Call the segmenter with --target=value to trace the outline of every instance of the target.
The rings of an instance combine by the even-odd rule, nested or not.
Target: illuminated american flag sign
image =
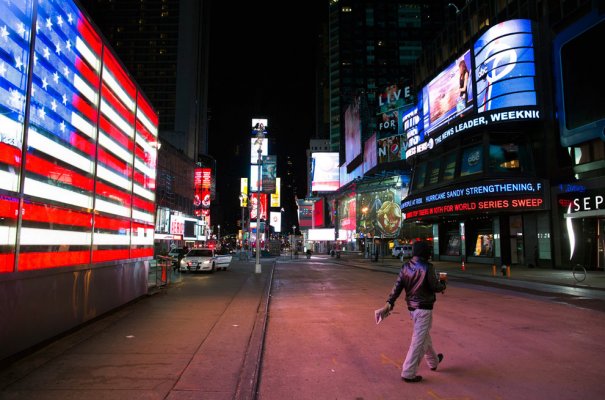
[[[20,271],[152,256],[154,223],[158,117],[119,62],[87,19],[72,1],[38,0],[38,2],[11,1],[3,2],[0,17],[0,135],[0,188],[12,194],[0,197],[0,272]],[[24,177],[20,175],[23,142],[28,146],[24,161]],[[20,212],[17,203],[21,191],[25,197]],[[22,220],[21,231],[16,235],[17,218]],[[34,51],[31,56],[29,50],[32,39]],[[27,134],[23,135],[24,122]]]

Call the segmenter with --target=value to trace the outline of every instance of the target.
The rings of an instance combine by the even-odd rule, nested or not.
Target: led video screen
[[[354,103],[348,106],[344,114],[345,132],[345,154],[346,164],[348,164],[361,153],[361,122],[359,106],[359,99],[357,98]]]
[[[264,138],[265,139],[250,138],[251,146],[251,153],[250,151],[251,156],[250,161],[251,164],[258,164],[258,160],[259,156],[258,153],[259,145],[257,144],[260,139],[261,143],[260,147],[261,151],[261,156],[268,156],[268,139]]]
[[[471,78],[471,55],[469,49],[464,54],[451,64],[425,86],[422,91],[424,123],[424,129],[426,133],[430,132],[455,118],[465,114],[472,109],[474,100]]]
[[[324,192],[337,190],[339,187],[339,153],[322,152],[320,153],[312,153],[311,177],[312,179],[312,191]]]
[[[475,67],[474,74],[477,90],[477,108],[479,113],[508,107],[533,106],[537,104],[535,88],[535,70],[532,29],[531,20],[510,20],[494,26],[484,33],[474,44],[474,55]]]

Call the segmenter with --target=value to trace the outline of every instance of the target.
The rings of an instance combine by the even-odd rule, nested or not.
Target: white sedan
[[[218,269],[227,269],[231,261],[231,255],[217,255],[214,249],[206,248],[193,248],[180,262],[179,268],[181,272],[192,271],[204,271],[213,272]]]

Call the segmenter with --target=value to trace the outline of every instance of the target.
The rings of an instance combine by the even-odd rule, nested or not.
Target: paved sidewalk
[[[436,271],[447,272],[449,277],[456,279],[480,280],[510,286],[519,286],[522,282],[561,286],[566,287],[599,290],[605,290],[605,272],[601,270],[597,271],[587,271],[586,279],[578,283],[574,278],[571,270],[566,270],[547,268],[532,268],[522,265],[513,265],[510,269],[510,276],[503,276],[500,267],[496,265],[495,272],[492,265],[473,263],[465,263],[463,270],[460,262],[438,261],[433,261]],[[402,263],[399,259],[388,257],[375,262],[357,255],[345,255],[340,258],[336,258],[325,255],[317,255],[316,257],[329,259],[335,262],[351,265],[357,267],[397,273]],[[521,286],[528,286],[526,283]]]
[[[229,270],[212,273],[186,274],[182,280],[99,318],[56,340],[0,370],[0,400],[106,399],[116,400],[159,399],[177,400],[184,399],[251,399],[256,387],[262,341],[265,329],[269,284],[273,272],[274,260],[262,259],[262,274],[256,274],[254,262],[232,262]]]

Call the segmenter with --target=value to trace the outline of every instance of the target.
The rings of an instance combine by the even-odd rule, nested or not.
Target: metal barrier
[[[165,286],[178,279],[180,272],[177,265],[173,265],[173,259],[168,256],[162,256],[160,255],[150,262],[149,277],[149,281],[151,286],[155,285],[157,287]]]

